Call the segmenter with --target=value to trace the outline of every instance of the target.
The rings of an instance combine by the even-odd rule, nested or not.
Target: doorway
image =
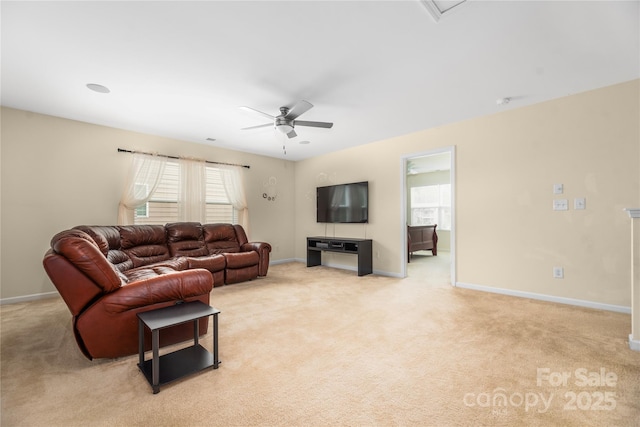
[[[453,146],[402,156],[402,201],[401,205],[403,223],[401,240],[403,245],[402,255],[403,277],[411,276],[411,271],[421,271],[415,263],[420,259],[414,255],[414,265],[410,268],[408,250],[407,225],[437,224],[436,231],[438,235],[437,253],[440,269],[444,261],[448,262],[451,284],[455,285],[455,187],[455,147]],[[420,251],[420,257],[431,256],[431,251]]]

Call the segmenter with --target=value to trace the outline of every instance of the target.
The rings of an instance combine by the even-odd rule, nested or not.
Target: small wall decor
[[[277,178],[273,176],[270,176],[267,181],[263,183],[264,188],[263,197],[265,199],[268,201],[275,201],[277,196],[277,187],[276,189],[277,182]]]

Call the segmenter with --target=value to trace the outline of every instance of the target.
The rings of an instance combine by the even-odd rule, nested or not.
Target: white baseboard
[[[501,288],[497,288],[486,286],[460,282],[456,282],[455,286],[462,288],[500,294],[551,302],[570,305],[609,311],[631,314],[631,307],[600,303],[591,301],[568,298],[522,291],[512,290]]]
[[[384,271],[374,270],[373,273],[374,274],[382,276],[398,278],[402,279],[403,278],[404,278],[402,274],[400,273],[395,273]]]
[[[6,298],[0,299],[0,305],[12,304],[31,301],[46,299],[59,296],[59,294],[56,290],[52,292],[42,293],[23,296]]]
[[[634,351],[640,351],[640,340],[637,340],[633,339],[633,335],[631,334],[629,334],[629,348]]]

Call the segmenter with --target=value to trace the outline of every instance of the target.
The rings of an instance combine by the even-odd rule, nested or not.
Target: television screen
[[[360,182],[358,183],[353,183],[320,187],[317,188],[317,222],[322,223],[368,223],[368,182]]]

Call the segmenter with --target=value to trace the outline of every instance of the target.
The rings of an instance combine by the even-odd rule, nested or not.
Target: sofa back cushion
[[[119,226],[122,251],[131,259],[134,268],[168,260],[170,257],[169,249],[166,243],[165,226],[161,225],[131,225],[129,226]]]
[[[80,230],[73,229],[64,231],[55,235],[51,241],[51,248],[57,253],[62,255],[78,269],[87,276],[100,287],[102,288],[105,293],[114,291],[122,286],[123,282],[121,275],[107,259],[94,240],[86,233]]]
[[[89,226],[81,225],[73,228],[84,231],[92,237],[102,252],[113,265],[121,272],[134,268],[133,262],[126,253],[122,249],[121,244],[120,229],[116,226]]]
[[[180,222],[178,223],[170,223],[165,225],[168,246],[171,256],[176,257],[180,256],[193,257],[208,256],[209,254],[205,243],[201,224],[197,222]]]
[[[234,227],[230,224],[206,224],[202,226],[204,236],[204,240],[209,253],[209,254],[228,253],[240,252],[240,245],[238,241]]]

